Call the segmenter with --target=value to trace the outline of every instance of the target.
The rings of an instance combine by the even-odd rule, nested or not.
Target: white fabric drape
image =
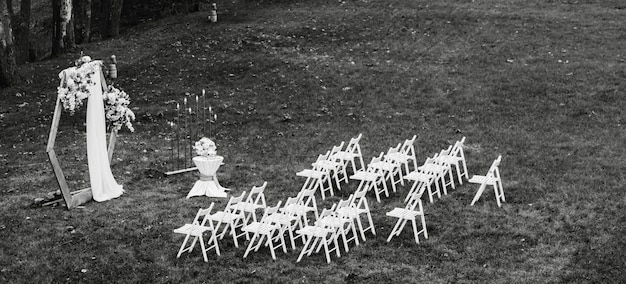
[[[98,62],[93,62],[82,65],[81,68],[94,68],[95,73],[92,76],[92,80],[96,83],[92,86],[89,86],[90,95],[88,99],[86,115],[87,143],[88,164],[91,189],[94,200],[100,202],[119,197],[124,191],[122,185],[117,183],[111,171],[108,157],[107,144],[106,128],[101,77],[101,64]]]

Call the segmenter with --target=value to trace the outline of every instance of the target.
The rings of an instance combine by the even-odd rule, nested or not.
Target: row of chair
[[[320,189],[320,195],[324,201],[327,192],[334,197],[333,183],[333,179],[337,190],[341,190],[341,182],[348,183],[347,168],[351,165],[353,173],[363,168],[363,157],[359,143],[362,136],[361,134],[351,139],[344,149],[344,141],[339,146],[335,146],[324,154],[319,155],[313,164],[311,169],[305,169],[296,173],[297,176],[305,177],[306,179],[302,189]]]
[[[481,185],[471,204],[472,205],[477,201],[486,187],[490,185],[494,187],[494,191],[498,205],[505,201],[504,193],[501,181],[498,167],[501,160],[501,155],[493,162],[486,176],[474,175],[468,179],[468,172],[463,147],[466,138],[464,137],[454,144],[431,157],[427,158],[423,165],[418,167],[413,171],[403,177],[408,181],[414,181],[404,200],[406,204],[404,208],[395,208],[385,215],[398,219],[387,240],[388,243],[394,236],[399,236],[407,222],[411,220],[415,242],[419,244],[419,234],[423,234],[427,240],[428,234],[425,220],[425,216],[421,199],[422,195],[427,192],[430,203],[433,203],[433,196],[441,197],[441,190],[445,196],[448,194],[448,187],[455,188],[455,181],[454,174],[459,184],[462,184],[465,178],[471,183],[477,183]],[[418,229],[416,219],[420,218],[422,229]]]

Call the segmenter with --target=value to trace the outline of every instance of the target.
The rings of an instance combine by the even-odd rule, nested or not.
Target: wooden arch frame
[[[91,188],[86,188],[72,192],[70,190],[54,149],[59,123],[63,109],[62,104],[58,95],[57,97],[55,109],[46,150],[63,198],[68,209],[71,209],[83,204],[93,199]],[[110,134],[108,149],[108,154],[109,162],[111,162],[117,135],[117,130],[113,129]],[[103,72],[100,69],[101,85],[104,92],[107,88],[107,86]],[[62,87],[65,82],[61,82]]]

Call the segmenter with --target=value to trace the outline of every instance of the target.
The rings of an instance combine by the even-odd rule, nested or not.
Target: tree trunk
[[[123,4],[123,0],[112,0],[111,19],[110,33],[111,37],[115,37],[119,36],[120,27],[121,13],[122,8]]]
[[[72,0],[52,0],[53,6],[53,42],[52,55],[57,56],[70,50],[75,47],[73,22],[72,19]]]
[[[15,58],[16,55],[14,46],[13,35],[11,24],[11,15],[9,12],[8,1],[4,0],[0,0],[0,87],[8,86],[15,82],[17,78],[17,68]]]
[[[13,22],[15,34],[15,44],[17,49],[16,58],[17,64],[22,64],[30,60],[30,41],[29,43],[30,35],[30,29],[31,7],[31,0],[21,0],[19,16],[13,18],[17,20]]]
[[[103,39],[117,37],[119,34],[120,23],[123,0],[101,0],[101,31]]]
[[[91,41],[91,35],[92,13],[92,0],[73,0],[74,16],[75,38],[77,44],[86,43]]]

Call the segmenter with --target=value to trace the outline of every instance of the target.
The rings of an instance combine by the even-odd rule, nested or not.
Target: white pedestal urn
[[[227,189],[222,187],[217,179],[216,172],[222,164],[224,157],[215,155],[216,156],[197,156],[192,159],[197,168],[200,173],[200,180],[197,180],[190,192],[188,193],[187,198],[195,196],[222,197],[227,197],[226,191]]]

